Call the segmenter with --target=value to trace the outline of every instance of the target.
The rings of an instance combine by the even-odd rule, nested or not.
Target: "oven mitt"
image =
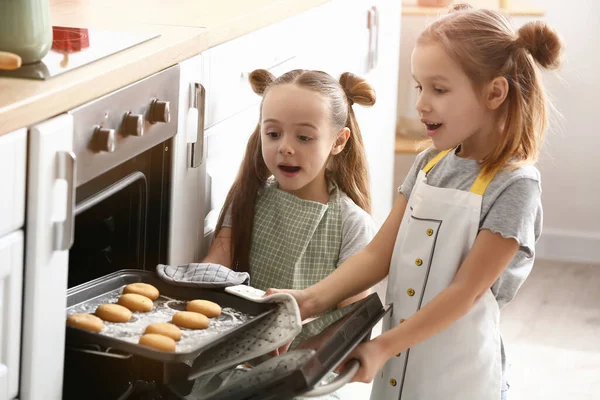
[[[288,293],[279,293],[264,297],[264,291],[244,285],[226,287],[225,291],[257,303],[277,303],[277,309],[257,323],[250,325],[225,342],[207,350],[196,358],[188,375],[188,380],[197,379],[196,386],[207,383],[216,375],[226,370],[239,365],[247,361],[268,353],[290,342],[301,332],[302,328],[300,313],[296,300]]]
[[[188,399],[199,400],[229,400],[239,398],[242,393],[247,394],[249,390],[283,375],[289,375],[290,372],[304,365],[309,358],[314,354],[314,350],[306,350],[289,352],[277,357],[274,357],[252,369],[246,370],[238,368],[221,373],[212,380],[212,385],[203,386],[200,379],[196,381],[191,392],[187,397]],[[215,380],[218,384],[214,385]]]
[[[177,285],[204,288],[221,288],[245,284],[248,285],[251,278],[247,272],[236,272],[222,265],[213,263],[191,263],[177,266],[172,266],[160,264],[156,267],[156,271],[160,279],[170,284]]]

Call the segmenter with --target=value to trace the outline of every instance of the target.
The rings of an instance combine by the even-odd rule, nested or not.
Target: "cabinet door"
[[[30,142],[29,148],[26,238],[21,380],[20,400],[49,400],[60,399],[62,395],[65,332],[65,317],[68,274],[68,251],[72,243],[75,171],[75,157],[72,152],[73,140],[73,121],[70,115],[65,114],[32,127],[29,132]]]
[[[398,74],[401,9],[400,1],[372,0],[341,0],[332,2],[318,8],[318,15],[310,15],[309,22],[315,29],[307,34],[307,39],[313,46],[311,51],[305,56],[307,68],[323,70],[338,78],[342,72],[351,72],[364,78],[375,88],[377,101],[373,108],[365,108],[355,104],[354,108],[365,145],[370,174],[373,204],[373,216],[377,225],[381,225],[391,210],[394,190],[392,185],[393,179]]]
[[[365,18],[371,18],[366,34],[367,40],[367,52],[363,57],[364,64],[359,61],[359,65],[365,65],[366,70],[365,77],[376,91],[377,101],[374,107],[370,109],[355,106],[356,115],[363,134],[369,166],[371,181],[373,204],[373,216],[378,226],[383,223],[392,208],[395,190],[393,184],[395,137],[397,114],[398,88],[398,79],[401,9],[401,2],[383,0],[363,1]]]
[[[25,128],[5,135],[0,136],[0,186],[4,192],[0,199],[0,237],[22,227],[24,222],[25,192],[25,184],[27,133]]]
[[[180,63],[180,86],[178,131],[173,140],[173,149],[171,212],[169,234],[168,264],[180,264],[200,261],[204,227],[204,219],[207,212],[205,204],[206,166],[205,158],[206,150],[204,135],[204,103],[206,93],[204,89],[203,56],[199,55]]]
[[[5,372],[3,378],[0,370],[0,400],[16,398],[18,392],[20,356],[21,326],[22,294],[23,254],[23,232],[19,230],[0,239],[0,365]]]

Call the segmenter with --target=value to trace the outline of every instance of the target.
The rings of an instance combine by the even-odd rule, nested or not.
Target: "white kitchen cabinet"
[[[364,78],[375,88],[378,102],[371,109],[358,105],[354,107],[365,145],[371,180],[373,207],[372,214],[377,225],[381,225],[391,209],[393,200],[393,182],[395,131],[397,110],[397,88],[400,51],[400,36],[401,2],[381,0],[336,0],[304,14],[312,29],[305,35],[306,56],[303,60],[303,68],[324,70],[337,78],[344,72],[351,72]]]
[[[206,98],[203,55],[202,54],[180,63],[179,111],[178,120],[178,132],[173,139],[171,197],[171,212],[169,232],[169,239],[168,264],[181,264],[200,261],[204,229],[203,224],[206,213],[205,198],[206,163],[204,161],[206,150],[204,135],[204,119]]]
[[[0,238],[0,400],[14,399],[18,393],[19,381],[21,328],[22,296],[23,261],[23,230],[18,230]]]
[[[205,74],[207,86],[206,129],[253,105],[259,104],[262,99],[252,91],[248,78],[251,72],[256,69],[267,69],[277,76],[295,68],[301,68],[299,56],[301,49],[300,38],[296,30],[298,19],[294,17],[243,36],[210,49],[204,53],[205,59]]]
[[[23,319],[20,400],[61,399],[63,376],[66,296],[68,271],[68,250],[72,243],[75,175],[75,157],[72,152],[73,140],[73,116],[64,114],[34,126],[29,131],[27,208]]]
[[[373,216],[376,223],[380,225],[385,221],[393,205],[394,194],[393,183],[398,91],[398,76],[399,58],[408,56],[399,52],[400,40],[401,1],[376,0],[363,2],[362,14],[375,19],[365,34],[364,30],[357,40],[365,46],[364,38],[367,37],[366,52],[362,52],[357,66],[364,65],[366,70],[363,75],[376,90],[377,101],[373,109],[366,109],[362,107],[355,107],[356,115],[360,125],[365,144],[371,179],[373,206]],[[367,23],[363,19],[363,26]]]
[[[25,206],[26,159],[27,143],[27,133],[26,129],[21,129],[16,131],[0,136],[0,187],[2,187],[3,194],[0,198],[0,237],[6,234],[22,227],[24,222]]]

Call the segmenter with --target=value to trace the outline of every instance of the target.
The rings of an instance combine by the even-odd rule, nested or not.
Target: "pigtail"
[[[348,111],[346,125],[350,130],[351,134],[345,147],[341,153],[333,157],[330,163],[330,174],[341,190],[347,194],[356,204],[367,212],[371,213],[371,203],[370,188],[365,150],[361,132],[352,107],[354,103],[370,107],[374,105],[376,101],[375,91],[365,80],[349,72],[344,72],[340,78],[340,83],[348,99]]]
[[[249,76],[249,81],[254,92],[258,95],[262,97],[265,93],[267,88],[275,81],[275,77],[268,70],[262,69],[257,69],[252,72]]]
[[[223,226],[224,218],[227,211],[231,209],[231,251],[232,269],[247,272],[249,268],[250,252],[255,210],[259,190],[265,185],[270,174],[263,159],[261,151],[261,127],[259,122],[248,141],[244,157],[237,176],[226,198],[217,224],[215,236],[219,234]],[[252,72],[249,77],[253,91],[262,96],[275,79],[272,74],[266,70],[260,69]]]

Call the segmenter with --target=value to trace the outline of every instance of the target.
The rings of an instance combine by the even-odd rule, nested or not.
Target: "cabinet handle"
[[[372,68],[376,68],[378,61],[379,39],[379,11],[376,5],[372,7],[374,13],[375,41],[373,54],[372,61]]]
[[[374,7],[372,7],[368,10],[367,23],[367,27],[369,31],[368,47],[367,62],[367,72],[373,68],[374,62],[374,50],[375,44],[374,46],[375,34],[375,24],[376,20]]]
[[[196,141],[192,143],[188,143],[190,166],[192,168],[197,168],[202,164],[204,157],[204,136],[205,114],[206,91],[203,85],[199,83],[192,83],[191,108],[197,111]]]
[[[53,226],[54,234],[54,249],[60,251],[69,250],[73,244],[74,238],[74,209],[75,199],[76,161],[76,155],[72,152],[61,152],[57,153],[57,175],[58,179],[64,179],[67,183],[67,197],[66,216],[64,221],[56,221]]]

